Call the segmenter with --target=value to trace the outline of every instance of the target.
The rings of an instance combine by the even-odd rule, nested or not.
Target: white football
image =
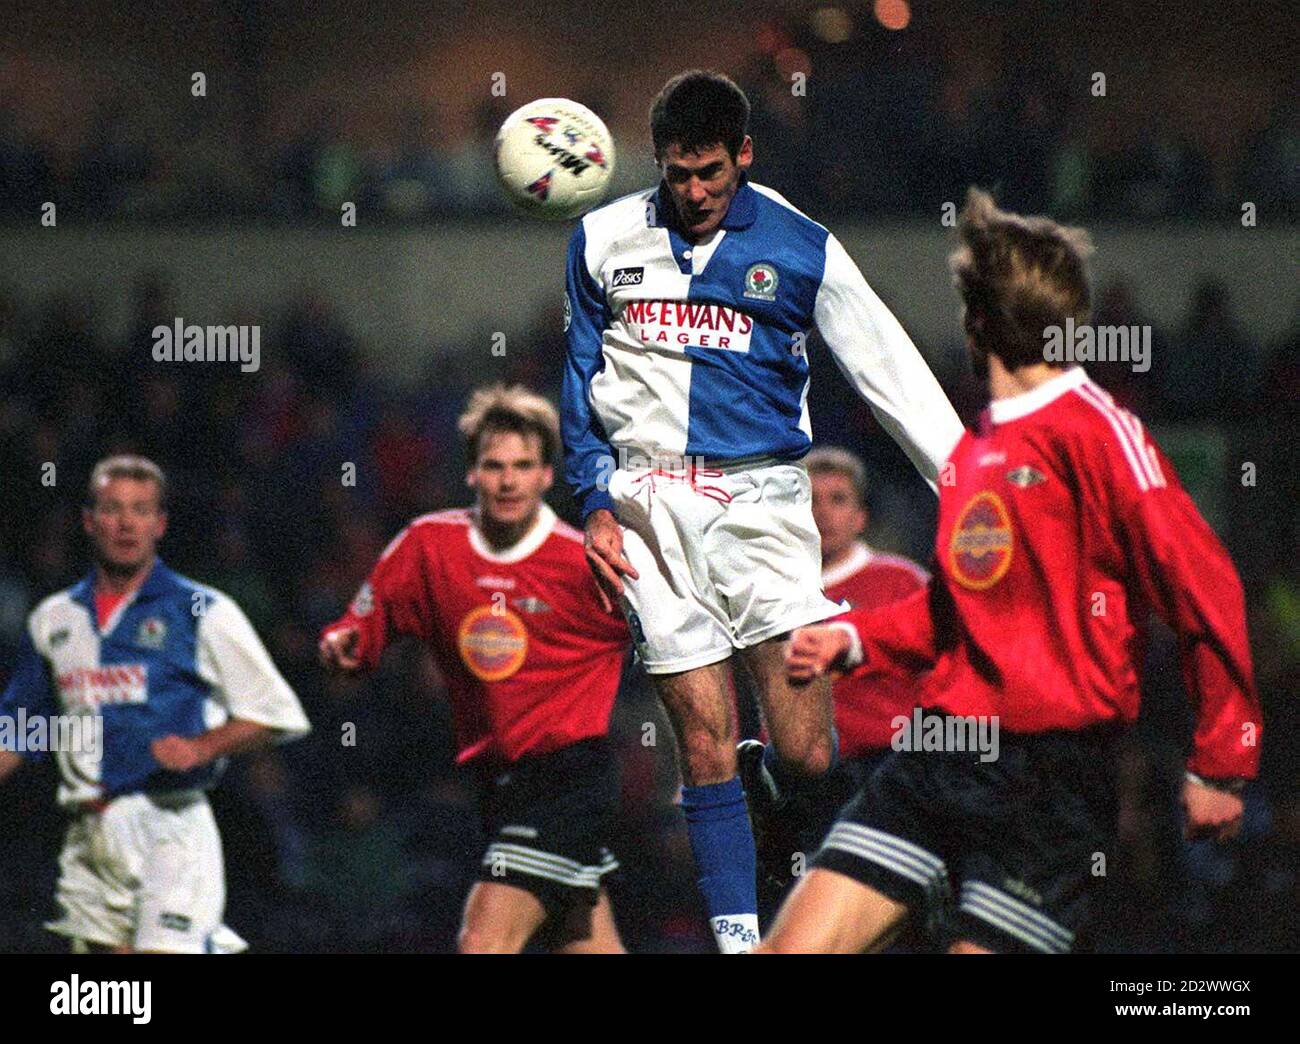
[[[497,175],[507,195],[521,210],[542,218],[559,220],[575,218],[599,203],[606,193],[615,166],[614,143],[603,121],[585,106],[561,97],[535,100],[510,114],[496,136],[495,157]]]

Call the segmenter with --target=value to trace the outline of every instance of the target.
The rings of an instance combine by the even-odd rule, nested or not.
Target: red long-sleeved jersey
[[[1177,634],[1186,691],[1196,703],[1197,722],[1189,770],[1208,778],[1253,777],[1258,771],[1261,724],[1246,629],[1243,589],[1228,554],[1180,484],[1168,459],[1150,440],[1139,421],[1075,368],[1020,396],[992,402],[976,433],[967,432],[954,450],[941,481],[935,576],[926,590],[886,609],[847,613],[862,644],[863,668],[890,662],[913,669],[933,668],[923,684],[920,704],[954,715],[998,715],[1001,729],[1029,733],[1136,719],[1139,703],[1139,671],[1145,652],[1144,619],[1152,608]]]
[[[854,673],[835,682],[833,689],[834,719],[839,737],[841,757],[850,758],[888,748],[895,731],[892,721],[898,715],[910,716],[918,696],[919,680],[915,674],[891,664]],[[827,597],[835,601],[847,601],[853,609],[871,609],[895,603],[925,588],[930,575],[910,559],[878,551],[858,542],[845,561],[823,571],[823,588]]]
[[[561,522],[544,503],[537,524],[517,545],[496,553],[484,541],[469,509],[437,512],[414,520],[386,549],[346,613],[323,632],[354,626],[359,632],[358,654],[366,669],[374,668],[389,643],[399,636],[412,636],[428,643],[447,679],[459,764],[484,755],[512,762],[524,755],[549,752],[607,732],[629,638],[624,618],[603,611],[584,553],[582,534]]]

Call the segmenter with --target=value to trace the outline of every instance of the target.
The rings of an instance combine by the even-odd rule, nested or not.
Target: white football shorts
[[[241,952],[248,945],[222,923],[225,903],[225,881],[221,840],[207,798],[200,790],[165,794],[129,794],[116,798],[101,812],[83,811],[70,823],[61,855],[57,899],[64,917],[45,926],[53,932],[104,946],[129,946],[138,951],[181,953]]]
[[[674,673],[726,660],[734,652],[846,610],[822,594],[820,539],[811,511],[811,483],[805,467],[798,461],[691,467],[633,467],[614,470],[607,486],[623,531],[625,556],[639,573],[639,579],[624,578],[624,608],[641,660],[649,674]]]

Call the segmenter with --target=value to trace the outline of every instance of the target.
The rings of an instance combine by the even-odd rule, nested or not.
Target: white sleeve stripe
[[[1149,482],[1154,489],[1165,485],[1153,451],[1145,438],[1143,426],[1135,415],[1119,406],[1108,392],[1096,385],[1091,385],[1093,390],[1130,433]]]
[[[1112,412],[1128,434],[1149,485],[1153,487],[1156,485],[1141,432],[1135,428],[1131,418],[1126,416],[1120,410],[1112,408]]]
[[[1129,434],[1124,428],[1115,414],[1098,398],[1094,396],[1092,388],[1087,385],[1082,385],[1074,390],[1082,399],[1094,407],[1107,421],[1116,435],[1124,454],[1137,481],[1140,491],[1145,492],[1150,488],[1150,484],[1140,463]]]
[[[1147,440],[1141,423],[1134,415],[1120,409],[1119,416],[1129,429],[1134,438],[1145,463],[1153,488],[1163,487],[1165,483],[1153,450]]]

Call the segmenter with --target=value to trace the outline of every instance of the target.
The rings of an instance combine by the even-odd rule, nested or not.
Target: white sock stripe
[[[1113,412],[1096,393],[1100,389],[1096,389],[1090,384],[1083,384],[1075,389],[1075,393],[1095,408],[1107,421],[1116,435],[1122,450],[1138,482],[1140,491],[1145,492],[1149,487],[1149,481],[1132,444],[1130,437]]]
[[[1002,891],[978,881],[963,883],[962,901],[978,902],[1003,911],[1010,917],[1021,919],[1039,931],[1068,947],[1073,941],[1074,933],[1065,928],[1050,917]]]
[[[919,846],[902,838],[877,829],[850,822],[840,822],[832,829],[832,834],[842,832],[859,838],[864,841],[873,841],[898,851],[900,855],[908,855],[933,872],[944,870],[943,861],[938,856]]]

